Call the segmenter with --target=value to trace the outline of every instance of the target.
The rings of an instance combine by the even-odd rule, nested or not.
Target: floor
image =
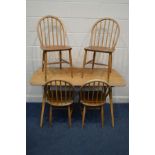
[[[63,109],[60,110],[56,109],[53,112],[53,123],[52,127],[49,126],[48,117],[48,111],[49,107],[46,105],[44,121],[44,127],[42,128],[39,127],[40,117],[41,103],[26,103],[26,123],[27,121],[26,129],[27,127],[26,136],[27,140],[26,145],[27,151],[27,155],[128,155],[129,153],[129,104],[122,103],[120,104],[114,104],[115,126],[113,129],[111,126],[111,119],[110,114],[109,103],[105,104],[105,119],[104,128],[101,128],[101,123],[100,114],[99,110],[91,110],[87,111],[86,115],[85,128],[81,128],[81,117],[80,113],[79,104],[77,103],[74,104],[74,110],[72,118],[72,128],[68,128],[67,110]]]

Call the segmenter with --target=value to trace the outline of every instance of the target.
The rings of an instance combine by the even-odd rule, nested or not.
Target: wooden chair
[[[90,44],[89,47],[84,48],[85,51],[83,63],[83,68],[82,77],[83,77],[85,65],[90,64],[92,64],[92,70],[94,67],[94,65],[103,65],[108,67],[108,71],[107,78],[109,82],[109,78],[112,68],[112,54],[115,50],[116,45],[119,37],[120,32],[120,28],[118,23],[113,19],[109,18],[105,18],[97,21],[93,26],[91,32]],[[96,55],[97,51],[99,53],[107,53],[108,55],[108,64],[103,63],[99,63],[95,62]],[[87,61],[87,55],[88,51],[93,52],[93,56],[92,60]]]
[[[50,105],[49,114],[49,122],[51,126],[52,124],[52,108],[57,107],[57,108],[61,108],[68,107],[68,119],[69,127],[71,127],[71,120],[72,110],[71,106],[73,102],[73,98],[74,88],[71,84],[65,81],[59,80],[54,80],[47,82],[44,87],[44,91],[42,103],[41,117],[40,122],[40,127],[43,127],[43,119],[45,106],[46,102]]]
[[[67,45],[67,36],[62,22],[57,17],[51,16],[45,16],[39,20],[37,28],[38,35],[40,42],[40,47],[43,51],[42,64],[42,71],[45,71],[45,81],[47,81],[47,66],[51,64],[60,64],[60,70],[62,67],[62,63],[66,63],[70,65],[71,71],[71,75],[73,78],[72,69],[72,59],[71,52],[72,48],[71,47]],[[59,52],[59,61],[57,62],[48,62],[47,52],[53,52],[55,51]],[[62,52],[64,51],[69,51],[69,61],[64,60],[62,57]]]
[[[81,88],[80,95],[80,99],[83,106],[82,115],[82,127],[84,127],[85,116],[86,112],[86,108],[99,108],[101,111],[101,116],[102,128],[104,125],[104,105],[106,101],[106,97],[108,96],[110,89],[110,87],[106,82],[98,80],[94,80],[90,81],[84,84]]]

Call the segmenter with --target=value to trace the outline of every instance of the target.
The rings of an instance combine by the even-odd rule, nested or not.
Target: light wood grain
[[[61,70],[58,68],[48,68],[48,72],[47,70],[48,76],[47,81],[52,80],[64,80],[70,82],[72,85],[77,86],[81,86],[88,81],[91,80],[95,79],[102,80],[106,81],[107,79],[106,77],[107,73],[107,69],[98,68],[94,68],[93,70],[90,68],[85,69],[85,74],[83,78],[81,76],[83,69],[81,68],[72,68],[73,76],[74,74],[73,79],[70,75],[70,68],[62,68]],[[125,86],[125,81],[124,79],[116,70],[112,69],[111,74],[109,81],[109,85],[114,86],[119,86],[117,87],[124,86]],[[45,84],[44,73],[42,72],[42,68],[40,68],[36,71],[35,71],[30,82],[32,85],[36,85],[40,86]]]
[[[90,64],[92,64],[92,70],[96,64],[100,65],[100,64],[95,62],[96,52],[103,53],[107,53],[109,54],[109,58],[107,67],[108,67],[107,77],[107,81],[109,81],[111,71],[112,67],[112,54],[115,50],[116,44],[117,44],[120,32],[120,28],[118,22],[111,18],[105,18],[97,21],[93,26],[91,31],[91,35],[89,47],[83,48],[86,50],[84,51],[94,52],[93,57],[93,61],[91,61],[87,62],[86,59],[86,54],[85,54],[83,62],[83,68],[85,68],[85,65]],[[83,70],[82,77],[84,76],[84,72]]]
[[[47,51],[61,51],[59,50],[63,51],[73,49],[69,46],[48,46],[46,47],[41,47],[42,50]]]
[[[89,108],[93,109],[93,108],[97,109],[95,108],[100,108],[101,112],[101,118],[102,128],[104,125],[104,105],[106,101],[106,99],[109,94],[110,88],[111,88],[109,84],[103,81],[96,80],[92,80],[87,82],[80,88],[80,103],[84,105],[83,111],[82,122],[82,127],[84,127],[84,123],[85,113],[86,113],[85,111],[86,107]]]
[[[84,128],[85,118],[86,110],[86,106],[84,106],[82,114],[82,128]]]
[[[72,66],[71,47],[66,45],[67,40],[67,36],[65,31],[64,28],[62,21],[57,17],[53,16],[43,16],[39,21],[37,26],[37,30],[40,43],[40,47],[43,51],[42,67],[42,71],[44,71],[45,79],[46,82],[47,80],[47,71],[46,71],[49,64],[60,64],[60,70],[62,67],[62,60],[64,64],[65,63],[70,64],[71,68]],[[47,56],[47,52],[52,52],[54,51],[58,51],[59,53],[59,62],[49,63],[48,62]],[[69,61],[63,61],[62,58],[62,51],[69,51]],[[71,76],[73,76],[72,72],[71,71]]]
[[[112,94],[112,87],[110,88],[109,97],[109,102],[110,106],[111,118],[112,127],[114,128],[114,112],[113,107]]]
[[[40,123],[40,127],[43,127],[43,118],[45,107],[45,103],[49,104],[50,105],[49,110],[49,121],[50,127],[52,124],[52,109],[56,107],[58,108],[62,108],[68,107],[68,124],[70,128],[71,126],[71,112],[72,114],[71,106],[69,105],[73,104],[73,95],[74,87],[69,83],[63,80],[51,80],[46,83],[45,82],[44,88],[43,99],[42,103],[41,118]]]
[[[111,53],[115,50],[113,49],[111,49],[107,47],[100,47],[92,46],[88,46],[90,47],[86,47],[85,50],[90,51],[94,51],[92,52],[96,51],[94,52],[100,52]]]
[[[43,127],[43,123],[44,113],[46,101],[45,93],[43,93],[42,104],[41,112],[40,121],[40,127],[42,128]]]
[[[52,16],[45,16],[41,18],[38,23],[37,29],[38,35],[40,42],[41,47],[45,47],[45,48],[49,46],[49,47],[52,46],[65,46],[65,42],[67,41],[66,38],[66,33],[64,29],[63,23],[62,22],[58,17]]]
[[[99,19],[93,26],[91,31],[90,46],[103,47],[113,49],[115,49],[115,47],[117,43],[119,36],[120,32],[120,28],[119,25],[116,20],[106,17],[108,18]]]

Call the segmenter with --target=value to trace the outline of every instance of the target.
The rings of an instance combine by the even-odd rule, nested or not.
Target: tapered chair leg
[[[59,51],[59,57],[60,65],[60,69],[62,69],[62,53],[63,52]]]
[[[112,68],[112,54],[110,54],[110,69],[109,70],[111,74]]]
[[[72,118],[73,108],[72,104],[70,107],[71,114],[71,118]]]
[[[68,107],[68,122],[70,128],[71,126],[71,109],[69,105]]]
[[[87,54],[87,50],[85,50],[83,63],[82,75],[82,79],[84,75],[84,71],[86,62]]]
[[[49,123],[51,127],[52,125],[52,106],[50,104],[49,111]]]
[[[108,63],[108,67],[107,80],[109,82],[111,70],[112,64],[111,65],[112,61],[111,63],[112,59],[111,57],[113,56],[110,54],[109,53]]]
[[[43,120],[45,107],[45,103],[46,97],[45,99],[45,94],[43,95],[42,104],[41,114],[40,121],[40,125],[41,129],[43,126]]]
[[[71,72],[71,77],[73,77],[72,62],[72,59],[71,50],[69,50],[69,59]]]
[[[86,111],[86,107],[85,105],[83,109],[82,120],[82,128],[84,128],[85,117]]]
[[[45,52],[43,50],[42,61],[42,73],[44,71],[45,65]]]
[[[101,117],[102,129],[104,126],[104,108],[105,107],[101,106]]]
[[[45,81],[47,81],[47,52],[45,52],[45,61],[44,65],[45,67],[44,66],[45,74]]]
[[[93,55],[93,60],[92,64],[92,68],[93,70],[94,66],[96,56],[96,52],[94,52]]]

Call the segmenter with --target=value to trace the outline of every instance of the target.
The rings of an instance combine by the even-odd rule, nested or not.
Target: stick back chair
[[[62,67],[62,63],[66,63],[70,65],[71,71],[71,76],[73,76],[72,71],[72,59],[71,52],[72,48],[71,47],[67,45],[67,37],[63,24],[58,17],[50,16],[45,16],[40,19],[38,23],[37,30],[40,43],[40,47],[43,51],[42,64],[42,71],[45,71],[45,81],[47,81],[47,66],[53,64],[60,64],[60,70]],[[59,61],[57,62],[48,62],[47,53],[49,52],[53,52],[55,51],[59,52]],[[62,57],[62,51],[69,51],[69,61],[64,60]]]
[[[109,94],[110,88],[109,84],[106,83],[106,82],[98,80],[93,80],[91,81],[90,81],[86,83],[81,87],[80,94],[80,99],[83,106],[82,115],[82,127],[84,127],[85,116],[86,112],[86,108],[99,108],[101,111],[101,116],[102,128],[104,125],[104,105],[106,101],[106,98]]]
[[[45,107],[46,102],[50,105],[49,114],[49,122],[51,126],[52,124],[52,108],[57,107],[57,108],[61,108],[68,107],[68,119],[69,127],[71,127],[71,122],[72,108],[71,106],[73,102],[74,88],[71,83],[61,80],[53,80],[48,82],[47,82],[44,87],[44,91],[42,103],[41,117],[40,122],[40,127],[44,126],[43,125],[43,119]]]
[[[119,37],[120,32],[120,28],[118,23],[113,19],[109,18],[105,18],[99,20],[94,24],[92,28],[91,33],[90,43],[88,47],[84,48],[85,51],[83,63],[83,68],[82,77],[83,77],[85,65],[90,64],[92,64],[92,70],[94,67],[94,65],[101,65],[106,66],[108,67],[108,71],[107,78],[109,82],[109,78],[112,68],[112,54],[115,50],[116,45]],[[96,54],[97,52],[102,53],[107,53],[108,55],[108,64],[103,63],[99,63],[95,62]],[[88,51],[93,52],[93,56],[92,60],[87,61],[87,53]]]

